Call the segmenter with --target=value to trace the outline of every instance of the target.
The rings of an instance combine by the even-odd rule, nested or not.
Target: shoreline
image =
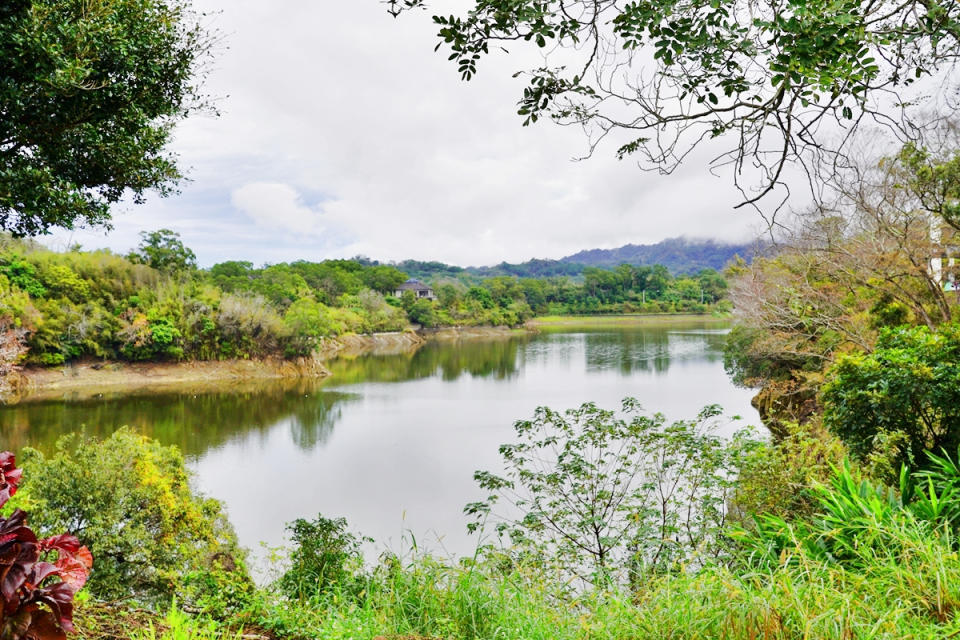
[[[730,315],[714,315],[710,313],[636,313],[630,314],[572,315],[556,315],[535,317],[526,323],[536,329],[546,329],[558,327],[611,327],[634,326],[652,323],[678,323],[694,321],[722,324],[730,322]]]
[[[430,340],[445,341],[484,339],[515,335],[528,329],[515,330],[502,327],[464,327],[358,335],[354,334],[324,339],[313,356],[290,359],[278,357],[209,361],[163,362],[79,361],[55,368],[25,367],[8,375],[6,391],[0,394],[0,406],[65,399],[81,400],[119,393],[144,393],[182,390],[186,387],[199,390],[217,390],[226,385],[265,381],[306,379],[319,380],[332,376],[325,363],[340,357],[354,358],[366,355],[394,355],[416,351]]]
[[[414,352],[430,341],[446,342],[507,339],[514,336],[565,328],[595,328],[632,326],[654,322],[685,322],[693,320],[722,323],[727,319],[705,314],[614,314],[594,316],[548,316],[531,319],[521,327],[445,327],[360,335],[355,334],[324,339],[313,356],[290,359],[275,357],[244,360],[161,362],[79,361],[55,368],[27,367],[7,375],[6,390],[0,393],[0,406],[55,400],[85,400],[109,394],[177,391],[186,388],[197,390],[218,390],[225,385],[280,380],[320,380],[332,376],[325,364],[337,358],[353,358],[369,355],[395,355]]]

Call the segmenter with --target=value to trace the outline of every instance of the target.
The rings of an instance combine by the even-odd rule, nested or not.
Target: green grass
[[[960,604],[960,558],[951,547],[925,529],[899,531],[901,548],[895,556],[872,555],[866,570],[852,571],[799,558],[766,572],[711,568],[696,574],[652,577],[639,593],[593,590],[572,598],[558,581],[537,570],[512,569],[504,572],[493,562],[471,566],[450,565],[430,558],[417,558],[402,568],[376,574],[359,598],[339,598],[336,594],[307,602],[290,602],[261,594],[259,623],[282,637],[371,640],[377,636],[469,640],[715,640],[854,640],[929,640],[960,637],[960,623],[954,613]]]
[[[224,629],[222,625],[215,621],[201,618],[194,618],[180,611],[175,606],[170,609],[161,626],[148,623],[145,627],[131,629],[128,636],[129,640],[241,640],[244,634],[242,629],[230,630]]]
[[[408,640],[937,640],[960,638],[960,558],[948,536],[909,522],[885,532],[896,537],[895,554],[862,548],[856,570],[810,560],[799,550],[785,554],[781,564],[769,570],[711,568],[695,573],[651,577],[637,593],[599,589],[573,593],[561,580],[542,569],[518,567],[497,559],[456,564],[422,556],[377,567],[360,594],[331,592],[301,601],[286,600],[269,588],[260,590],[237,618],[224,624],[190,617],[173,609],[162,622],[142,624],[123,636],[132,640],[241,640],[241,626],[289,639],[370,640],[379,637]]]
[[[725,324],[729,322],[729,317],[706,314],[672,313],[662,313],[658,314],[629,314],[591,315],[561,315],[539,316],[533,319],[528,323],[541,328],[562,327],[566,329],[573,327],[593,328],[612,327],[623,327],[653,325],[658,326],[696,322],[708,322],[720,324]]]

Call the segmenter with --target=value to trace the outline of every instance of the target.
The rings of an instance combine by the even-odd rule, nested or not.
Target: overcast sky
[[[739,198],[728,175],[713,176],[704,163],[693,161],[668,178],[639,170],[632,162],[613,159],[613,148],[602,148],[594,158],[576,163],[571,159],[586,150],[582,132],[544,122],[524,128],[515,108],[523,83],[510,77],[524,62],[503,56],[485,60],[475,81],[461,82],[442,50],[434,53],[435,29],[425,12],[392,20],[378,0],[283,0],[194,0],[197,10],[216,12],[208,21],[222,36],[205,90],[216,97],[221,116],[197,116],[179,125],[173,147],[190,178],[180,194],[116,210],[113,232],[83,231],[55,234],[47,243],[59,248],[78,241],[87,249],[107,247],[123,252],[138,244],[138,232],[166,227],[178,231],[204,267],[231,258],[261,263],[363,255],[382,260],[419,259],[469,265],[561,257],[583,249],[653,242],[680,235],[738,241],[756,234],[760,221],[755,213],[732,211]]]

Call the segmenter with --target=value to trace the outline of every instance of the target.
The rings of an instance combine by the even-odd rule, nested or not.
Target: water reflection
[[[113,394],[72,402],[49,401],[22,404],[0,410],[0,447],[16,450],[29,445],[49,452],[60,436],[74,432],[101,438],[126,425],[165,444],[175,444],[191,459],[211,449],[221,447],[233,439],[252,436],[262,439],[279,423],[288,422],[292,439],[301,449],[308,450],[325,443],[342,413],[341,404],[357,400],[357,395],[339,391],[322,391],[316,381],[276,381],[231,387],[230,391],[195,393],[186,392],[124,396]]]
[[[207,387],[204,391],[109,393],[72,401],[58,400],[27,402],[0,410],[0,446],[15,450],[28,445],[48,451],[62,434],[81,432],[94,437],[105,437],[124,424],[160,441],[178,446],[188,457],[195,458],[244,434],[264,440],[271,429],[282,424],[289,430],[293,443],[304,452],[327,442],[336,424],[342,419],[343,405],[360,397],[341,388],[361,383],[395,383],[437,378],[445,382],[456,382],[464,375],[501,382],[515,381],[523,369],[535,366],[567,371],[582,357],[587,373],[619,372],[622,376],[649,373],[667,375],[672,363],[680,361],[720,362],[724,330],[711,330],[695,324],[689,328],[663,327],[583,329],[573,333],[546,332],[540,335],[522,335],[458,342],[429,342],[417,350],[404,353],[342,357],[327,363],[332,375],[328,380],[259,381],[238,384],[224,383],[229,388]],[[336,386],[338,390],[326,390],[324,386]]]
[[[480,341],[432,342],[411,353],[340,358],[328,364],[333,375],[325,381],[269,382],[173,392],[106,395],[94,398],[27,403],[0,409],[0,448],[16,450],[28,445],[48,451],[59,436],[79,430],[101,438],[124,424],[185,451],[201,491],[224,501],[242,544],[255,550],[261,541],[281,545],[286,521],[321,514],[346,517],[353,528],[388,544],[406,530],[422,541],[441,537],[446,550],[468,554],[477,542],[466,535],[462,505],[481,496],[472,477],[475,469],[494,469],[499,463],[498,446],[513,439],[513,421],[531,416],[538,405],[564,409],[589,401],[612,409],[626,396],[637,397],[646,409],[663,412],[671,419],[692,418],[704,405],[716,403],[758,425],[748,391],[734,388],[724,374],[719,351],[723,336],[706,321],[625,328],[578,329]],[[258,474],[242,473],[256,464]]]
[[[518,350],[532,338],[525,335],[513,335],[505,338],[451,342],[441,341],[429,342],[413,353],[385,355],[369,355],[339,358],[329,363],[328,367],[332,373],[331,380],[338,384],[347,384],[361,382],[397,382],[429,378],[438,374],[444,381],[455,381],[465,374],[499,380],[510,380],[518,374]]]

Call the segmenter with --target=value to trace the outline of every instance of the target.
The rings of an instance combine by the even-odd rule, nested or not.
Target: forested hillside
[[[124,257],[106,250],[53,252],[33,242],[0,237],[0,328],[4,336],[2,364],[28,363],[52,366],[83,358],[115,359],[133,361],[176,360],[213,360],[272,356],[293,357],[310,354],[328,337],[405,330],[412,327],[473,326],[518,326],[537,314],[706,312],[715,309],[726,294],[726,282],[718,272],[706,269],[693,276],[673,277],[665,266],[637,267],[623,264],[612,270],[585,267],[578,282],[566,277],[531,278],[508,275],[485,277],[439,267],[437,263],[400,263],[436,267],[423,281],[431,290],[430,296],[417,298],[410,290],[397,297],[398,289],[413,273],[364,259],[281,263],[255,267],[250,261],[227,261],[206,269],[197,268],[194,253],[170,230],[144,233],[142,243]]]
[[[542,278],[560,276],[579,278],[587,267],[613,268],[623,264],[651,267],[655,265],[663,265],[673,275],[691,275],[706,269],[721,271],[736,255],[749,261],[763,250],[763,243],[742,243],[726,244],[711,240],[689,240],[685,238],[671,238],[652,245],[627,245],[614,249],[597,249],[585,250],[560,259],[533,259],[520,263],[502,262],[494,266],[460,267],[437,262],[406,260],[394,266],[418,278],[441,276],[458,277],[466,274],[481,278],[499,276],[508,276]]]
[[[758,253],[762,246],[755,243],[738,243],[726,244],[711,240],[691,240],[681,237],[664,240],[655,244],[645,245],[628,244],[618,248],[606,250],[602,249],[585,250],[561,259],[563,263],[608,267],[612,267],[620,264],[645,265],[662,264],[675,274],[695,273],[700,270],[710,268],[720,271],[736,255],[748,260]]]

